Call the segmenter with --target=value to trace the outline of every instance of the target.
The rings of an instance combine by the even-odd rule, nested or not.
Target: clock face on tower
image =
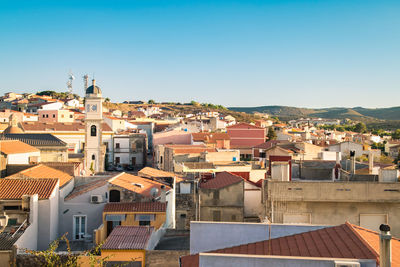
[[[95,111],[93,112],[97,111],[97,104],[92,104],[94,105],[87,104],[87,109],[86,107],[87,111]]]

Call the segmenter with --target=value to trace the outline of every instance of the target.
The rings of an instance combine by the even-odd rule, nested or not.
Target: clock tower
[[[103,100],[100,88],[95,84],[94,78],[92,81],[92,85],[86,89],[85,104],[85,138],[84,159],[85,169],[87,174],[91,173],[104,172],[104,162],[105,148],[102,142],[102,127],[103,119],[102,104]]]

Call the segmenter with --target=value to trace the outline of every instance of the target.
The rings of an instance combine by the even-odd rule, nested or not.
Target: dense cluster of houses
[[[348,131],[322,130],[317,126],[339,124],[338,120],[302,119],[292,121],[287,124],[279,123],[265,116],[254,123],[237,122],[234,116],[215,111],[174,114],[162,105],[140,105],[126,112],[118,109],[107,109],[103,104],[101,90],[94,82],[86,91],[85,99],[54,99],[49,96],[9,93],[0,98],[0,262],[0,266],[23,265],[28,250],[46,250],[51,242],[65,235],[69,240],[74,251],[85,252],[99,245],[100,253],[95,256],[106,261],[108,266],[123,264],[130,266],[383,266],[389,262],[394,266],[400,266],[400,230],[400,188],[398,167],[386,158],[396,159],[399,153],[400,141],[367,133],[362,134]],[[84,267],[88,260],[83,253],[79,258]],[[385,151],[371,148],[380,142]],[[62,253],[66,250],[61,246],[57,249]]]

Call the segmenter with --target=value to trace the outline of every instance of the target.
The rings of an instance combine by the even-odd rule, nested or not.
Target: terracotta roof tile
[[[202,132],[198,133],[192,133],[193,142],[194,141],[203,141],[209,143],[216,143],[218,139],[219,140],[230,140],[230,136],[226,133],[213,133],[205,132]]]
[[[126,173],[123,172],[110,179],[108,182],[113,185],[118,186],[139,194],[143,195],[147,197],[151,197],[150,192],[150,190],[154,187],[158,189],[159,194],[161,194],[161,187],[165,187],[166,191],[172,189],[168,186],[162,183],[145,178],[144,178]]]
[[[149,167],[144,167],[146,168],[141,169],[138,173],[139,176],[153,178],[157,178],[174,177],[176,182],[176,183],[186,180],[182,178],[177,176],[176,174],[172,172],[168,172],[161,170]]]
[[[140,175],[146,177],[146,176],[153,177],[161,178],[164,177],[175,177],[175,174],[171,172],[168,172],[153,168],[149,167],[146,167],[142,169],[137,173]]]
[[[379,237],[379,233],[359,226],[351,224],[348,225],[350,225],[352,230],[354,231],[361,237],[368,247],[372,248],[375,252],[379,258],[380,252]],[[392,238],[392,266],[400,266],[400,239],[396,238]]]
[[[234,184],[238,183],[244,180],[243,179],[243,178],[237,175],[227,172],[219,172],[221,173],[216,173],[215,178],[210,179],[205,182],[200,183],[200,187],[203,189],[218,189]]]
[[[60,187],[61,187],[73,179],[73,177],[66,173],[42,164],[40,164],[33,167],[23,170],[8,177],[6,178],[34,178],[38,179],[45,178],[56,178],[60,180]]]
[[[105,185],[108,183],[107,179],[103,179],[99,180],[93,181],[92,182],[82,185],[75,187],[71,193],[66,197],[65,198],[66,201],[70,200],[87,192],[89,192],[95,189]]]
[[[35,152],[39,152],[40,150],[32,146],[18,140],[3,140],[1,141],[0,142],[0,151],[5,154],[15,154],[24,153]]]
[[[9,179],[5,178],[0,180],[0,199],[21,199],[23,195],[29,195],[38,194],[39,199],[48,199],[51,195],[55,188],[58,183],[58,179],[52,179],[48,178],[40,179]]]
[[[233,125],[226,127],[226,128],[231,130],[234,129],[265,129],[265,128],[250,124],[246,123],[240,123]]]
[[[366,244],[363,235],[365,235],[367,239],[371,239],[373,243],[379,247],[379,234],[375,232],[366,229],[361,230],[362,234],[355,234],[359,227],[348,223],[341,225],[278,238],[232,247],[210,251],[210,253],[242,254],[255,255],[297,256],[298,257],[318,257],[339,258],[372,259],[378,261],[378,255],[376,251]],[[198,254],[181,257],[182,267],[194,267],[199,266],[199,261]],[[398,245],[400,242],[396,239],[391,251],[400,251]],[[393,265],[400,257],[394,258],[399,253],[393,252]],[[374,233],[372,237],[368,231]],[[271,244],[271,249],[268,248]]]
[[[126,250],[138,250],[146,249],[148,243],[151,236],[154,231],[154,227],[140,226],[116,226],[112,231],[101,248],[103,250],[117,250],[121,249]]]
[[[268,141],[263,143],[255,146],[254,148],[264,149],[268,149],[280,143],[284,143],[289,141],[277,140],[270,140]]]
[[[107,203],[104,208],[103,212],[165,212],[166,210],[166,203],[158,202],[120,202],[116,203]]]
[[[72,131],[74,132],[79,131],[83,132],[85,128],[85,126],[84,122],[73,122],[69,123],[57,122],[52,123],[36,122],[22,122],[21,124],[24,131],[27,132],[31,132],[35,131],[39,132],[46,131],[64,131],[62,132],[68,131]],[[112,131],[112,129],[106,123],[102,123],[102,131]]]

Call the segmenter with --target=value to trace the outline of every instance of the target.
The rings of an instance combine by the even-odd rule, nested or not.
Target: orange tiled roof
[[[359,236],[359,237],[363,239],[367,245],[371,247],[377,255],[379,260],[380,251],[379,238],[379,233],[359,226],[351,224],[348,224],[351,226],[352,230],[356,232]],[[400,239],[396,238],[392,238],[392,266],[400,266]]]
[[[5,154],[15,154],[33,152],[39,152],[40,150],[23,142],[16,140],[4,140],[0,141],[0,151]]]
[[[58,182],[58,179],[45,178],[43,179],[11,179],[5,178],[0,180],[0,199],[14,200],[21,199],[23,195],[29,195],[38,194],[39,199],[48,199],[51,195],[55,188]]]
[[[137,173],[140,175],[146,177],[146,176],[151,177],[159,178],[166,177],[175,177],[175,174],[171,172],[168,172],[161,170],[149,167],[146,167],[142,169]]]
[[[6,178],[34,178],[38,179],[45,178],[56,178],[60,180],[60,187],[61,187],[70,181],[73,177],[66,173],[61,171],[42,164],[40,164],[33,167],[24,170],[14,174]]]
[[[210,152],[214,152],[218,151],[214,148],[208,148],[204,145],[165,145],[166,148],[172,148],[175,154],[188,154],[195,153]]]
[[[231,130],[234,129],[265,129],[265,128],[258,126],[242,122],[240,123],[239,123],[226,127],[226,128]]]
[[[151,197],[150,192],[150,191],[153,187],[157,188],[159,193],[157,194],[161,194],[161,187],[164,186],[166,190],[170,190],[170,187],[162,183],[148,179],[133,175],[124,172],[122,173],[117,175],[109,180],[108,182],[113,185],[121,187],[139,194],[143,195],[147,197]]]
[[[85,124],[82,122],[72,122],[68,123],[58,122],[49,123],[39,122],[22,122],[21,125],[23,129],[25,132],[40,131],[74,131],[72,132],[78,131],[82,131],[82,133],[85,129]],[[104,123],[102,123],[102,131],[112,131],[112,130],[108,124]]]

